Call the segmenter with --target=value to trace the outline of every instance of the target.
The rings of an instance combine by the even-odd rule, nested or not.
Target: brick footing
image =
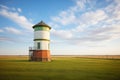
[[[30,61],[40,61],[44,62],[51,61],[50,52],[49,50],[33,50],[33,53],[30,58]]]

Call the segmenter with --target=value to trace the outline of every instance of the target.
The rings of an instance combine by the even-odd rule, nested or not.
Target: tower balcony
[[[29,51],[38,50],[37,47],[29,47]]]

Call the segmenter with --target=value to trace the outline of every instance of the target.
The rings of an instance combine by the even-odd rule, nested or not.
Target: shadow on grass
[[[0,62],[42,62],[40,61],[36,61],[24,60],[0,60]],[[58,60],[51,60],[51,62],[55,62],[54,61],[56,62]]]
[[[32,61],[26,60],[0,60],[0,62],[30,62]]]

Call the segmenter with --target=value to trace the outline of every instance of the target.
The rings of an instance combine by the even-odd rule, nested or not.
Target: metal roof
[[[44,27],[42,26],[47,27],[50,29],[51,29],[51,27],[47,25],[47,24],[42,21],[37,24],[32,27],[34,28],[39,26]]]

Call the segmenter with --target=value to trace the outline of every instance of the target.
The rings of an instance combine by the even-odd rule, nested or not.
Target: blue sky
[[[1,22],[0,29],[0,55],[28,55],[28,48],[29,46],[33,46],[33,31],[32,26],[42,20],[46,23],[52,27],[50,34],[51,34],[51,54],[54,55],[120,55],[120,0],[0,0],[0,24]]]

